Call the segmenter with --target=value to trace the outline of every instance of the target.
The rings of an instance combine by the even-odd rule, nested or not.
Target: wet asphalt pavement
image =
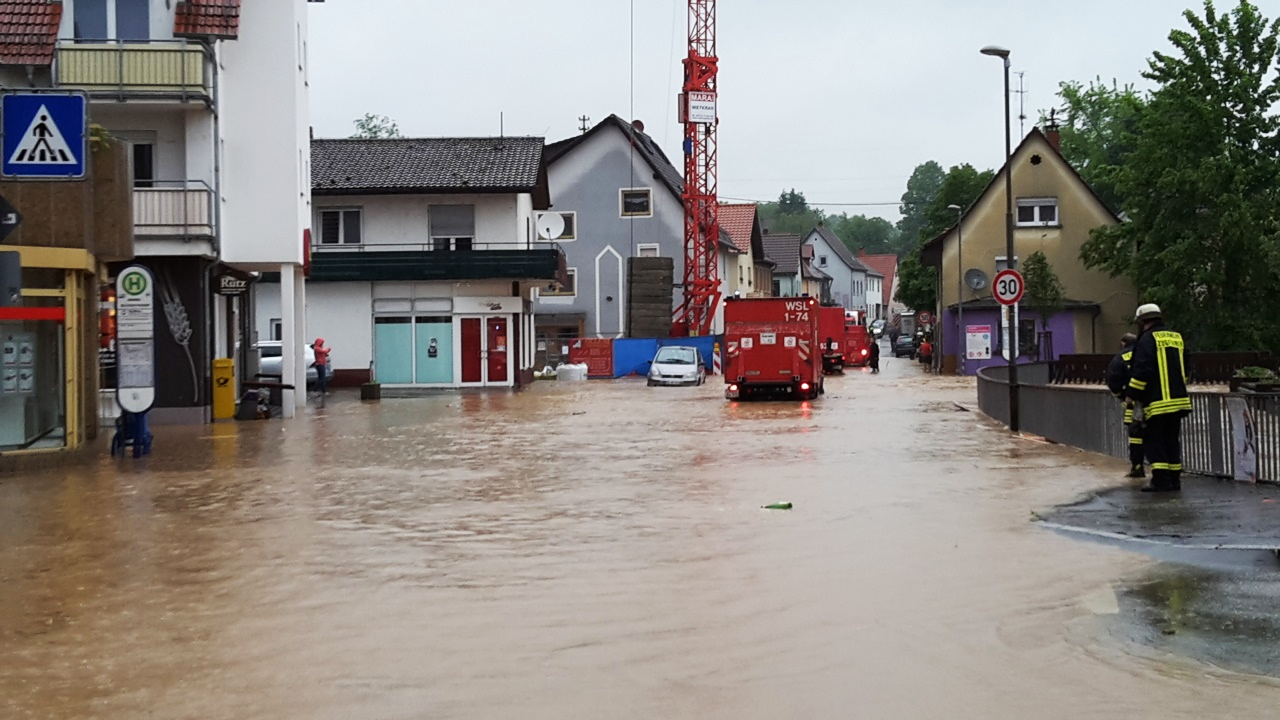
[[[971,382],[922,375],[914,363],[886,358],[881,376],[856,373],[829,381],[828,395],[812,403],[727,404],[715,382],[695,389],[646,388],[642,380],[540,385],[521,393],[463,393],[367,404],[339,395],[298,421],[162,429],[150,459],[100,462],[80,470],[0,479],[0,717],[5,718],[1074,718],[1253,718],[1269,716],[1280,698],[1280,684],[1257,674],[1275,666],[1215,661],[1258,655],[1257,635],[1274,648],[1272,620],[1238,617],[1215,602],[1213,578],[1250,579],[1244,592],[1261,597],[1278,587],[1263,566],[1220,568],[1151,558],[1116,545],[1077,541],[1032,522],[1048,509],[1119,483],[1114,462],[1015,438],[955,402],[972,402]],[[1217,636],[1194,632],[1195,627],[1211,607]],[[795,503],[791,512],[760,509],[779,499]]]

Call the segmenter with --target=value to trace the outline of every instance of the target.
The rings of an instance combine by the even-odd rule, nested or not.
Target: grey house
[[[868,276],[872,271],[858,259],[840,239],[825,225],[818,225],[804,240],[805,245],[813,247],[813,263],[816,268],[831,277],[831,301],[849,310],[857,310],[865,315],[867,311]]]
[[[554,357],[559,340],[570,338],[614,338],[626,335],[626,286],[627,260],[631,257],[672,257],[676,283],[683,277],[684,216],[681,175],[653,140],[643,132],[643,125],[628,123],[614,114],[582,135],[549,145],[546,150],[550,191],[555,203],[549,212],[559,214],[564,230],[557,238],[541,238],[563,247],[571,281],[564,288],[548,287],[540,289],[536,305],[536,326],[539,348]]]

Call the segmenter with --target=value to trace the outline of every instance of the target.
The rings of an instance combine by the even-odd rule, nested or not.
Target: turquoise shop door
[[[374,336],[375,354],[375,381],[385,384],[413,384],[413,327],[411,318],[405,317],[383,318],[375,318]]]
[[[450,316],[442,317],[418,317],[415,324],[416,380],[417,384],[452,384],[454,380],[453,359],[453,322]]]

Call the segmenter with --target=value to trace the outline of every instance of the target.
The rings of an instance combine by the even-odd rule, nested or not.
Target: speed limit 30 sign
[[[1012,269],[1006,269],[997,274],[993,281],[993,296],[999,304],[1009,306],[1015,305],[1020,302],[1025,292],[1025,284],[1023,276],[1017,271]]]

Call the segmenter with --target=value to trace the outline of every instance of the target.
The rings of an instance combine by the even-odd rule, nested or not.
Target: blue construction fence
[[[723,348],[723,335],[691,338],[674,338],[614,339],[613,344],[613,377],[618,378],[634,374],[645,375],[649,373],[651,363],[659,348],[669,346],[692,346],[699,350],[710,374],[712,370],[714,348],[718,342]]]

